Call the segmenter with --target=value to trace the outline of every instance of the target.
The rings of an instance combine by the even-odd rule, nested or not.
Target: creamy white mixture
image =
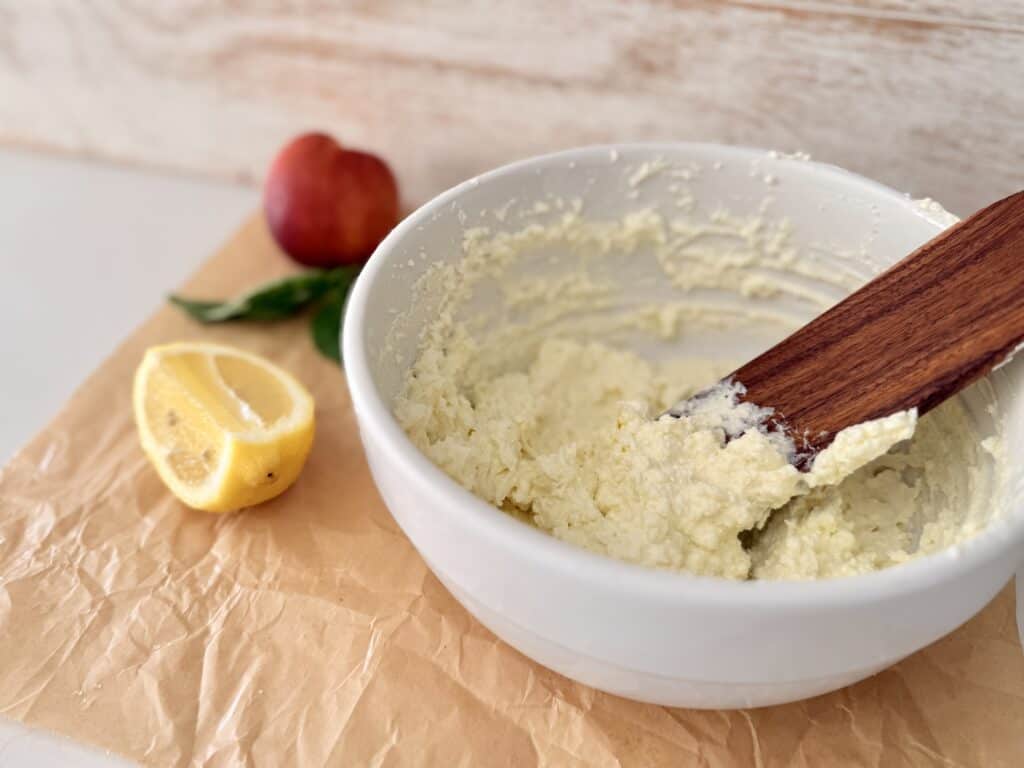
[[[479,497],[557,537],[602,554],[643,565],[731,578],[804,579],[846,575],[880,569],[960,541],[980,528],[987,473],[979,470],[981,451],[962,404],[953,400],[920,420],[910,411],[843,431],[806,474],[792,467],[777,439],[756,428],[727,441],[721,418],[730,416],[730,404],[677,419],[657,416],[670,406],[719,379],[744,361],[690,357],[659,364],[614,343],[637,332],[665,339],[775,322],[781,339],[792,322],[765,310],[673,299],[649,304],[626,301],[615,284],[624,256],[652,260],[682,296],[692,296],[694,288],[723,288],[743,297],[771,296],[783,290],[823,309],[829,303],[803,281],[788,285],[754,267],[823,279],[823,273],[786,246],[786,227],[719,216],[702,223],[666,222],[652,212],[639,213],[622,222],[589,222],[571,207],[560,219],[511,234],[468,233],[462,262],[432,270],[421,289],[441,306],[432,316],[394,412],[412,439],[439,467]],[[528,266],[514,279],[514,267],[533,258],[560,258],[572,267],[551,278],[536,278]],[[571,252],[574,259],[549,256],[553,249]],[[477,301],[493,289],[502,300]]]

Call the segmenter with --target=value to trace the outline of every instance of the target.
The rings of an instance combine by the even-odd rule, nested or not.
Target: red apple
[[[264,191],[265,212],[271,233],[284,251],[296,261],[307,266],[326,267],[365,261],[398,220],[398,191],[395,178],[387,164],[372,154],[345,149],[330,136],[320,133],[308,133],[295,138],[281,150],[271,165]]]

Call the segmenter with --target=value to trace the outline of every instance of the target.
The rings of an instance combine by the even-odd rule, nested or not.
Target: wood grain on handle
[[[732,377],[747,387],[746,400],[775,409],[778,420],[796,441],[799,453],[810,456],[829,445],[840,429],[917,406],[921,415],[990,371],[1024,341],[1024,191],[993,204],[950,228],[770,350],[732,373]]]

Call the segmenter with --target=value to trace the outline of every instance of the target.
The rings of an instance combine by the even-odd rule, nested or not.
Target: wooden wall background
[[[494,0],[490,2],[306,1],[0,0],[0,143],[257,182],[276,147],[293,133],[310,128],[328,129],[347,143],[377,150],[393,162],[410,203],[417,203],[461,179],[511,159],[568,146],[612,140],[669,139],[711,140],[806,151],[919,195],[930,194],[961,214],[1024,185],[1024,0],[675,0]]]

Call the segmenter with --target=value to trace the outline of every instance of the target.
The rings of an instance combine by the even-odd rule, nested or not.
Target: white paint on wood
[[[912,22],[922,24],[946,24],[954,22],[962,26],[1007,30],[1024,26],[1024,3],[1016,0],[779,0],[734,0],[738,4],[756,7],[872,18],[884,21]]]
[[[1017,0],[856,0],[852,2],[848,0],[735,0],[741,4],[829,13],[836,13],[923,24],[943,24],[954,22],[967,27],[992,28],[1002,30],[1020,28],[1024,23],[1024,4]]]
[[[419,202],[469,175],[519,157],[573,145],[613,140],[671,139],[708,140],[805,151],[965,212],[1024,185],[1024,4],[1008,0],[868,0],[856,2],[624,2],[602,0],[549,3],[377,2],[332,6],[275,0],[252,7],[231,3],[182,2],[158,6],[142,0],[47,1],[0,6],[0,140],[228,177],[258,180],[275,149],[292,134],[311,127],[330,130],[345,142],[379,151],[395,165],[409,202]]]

